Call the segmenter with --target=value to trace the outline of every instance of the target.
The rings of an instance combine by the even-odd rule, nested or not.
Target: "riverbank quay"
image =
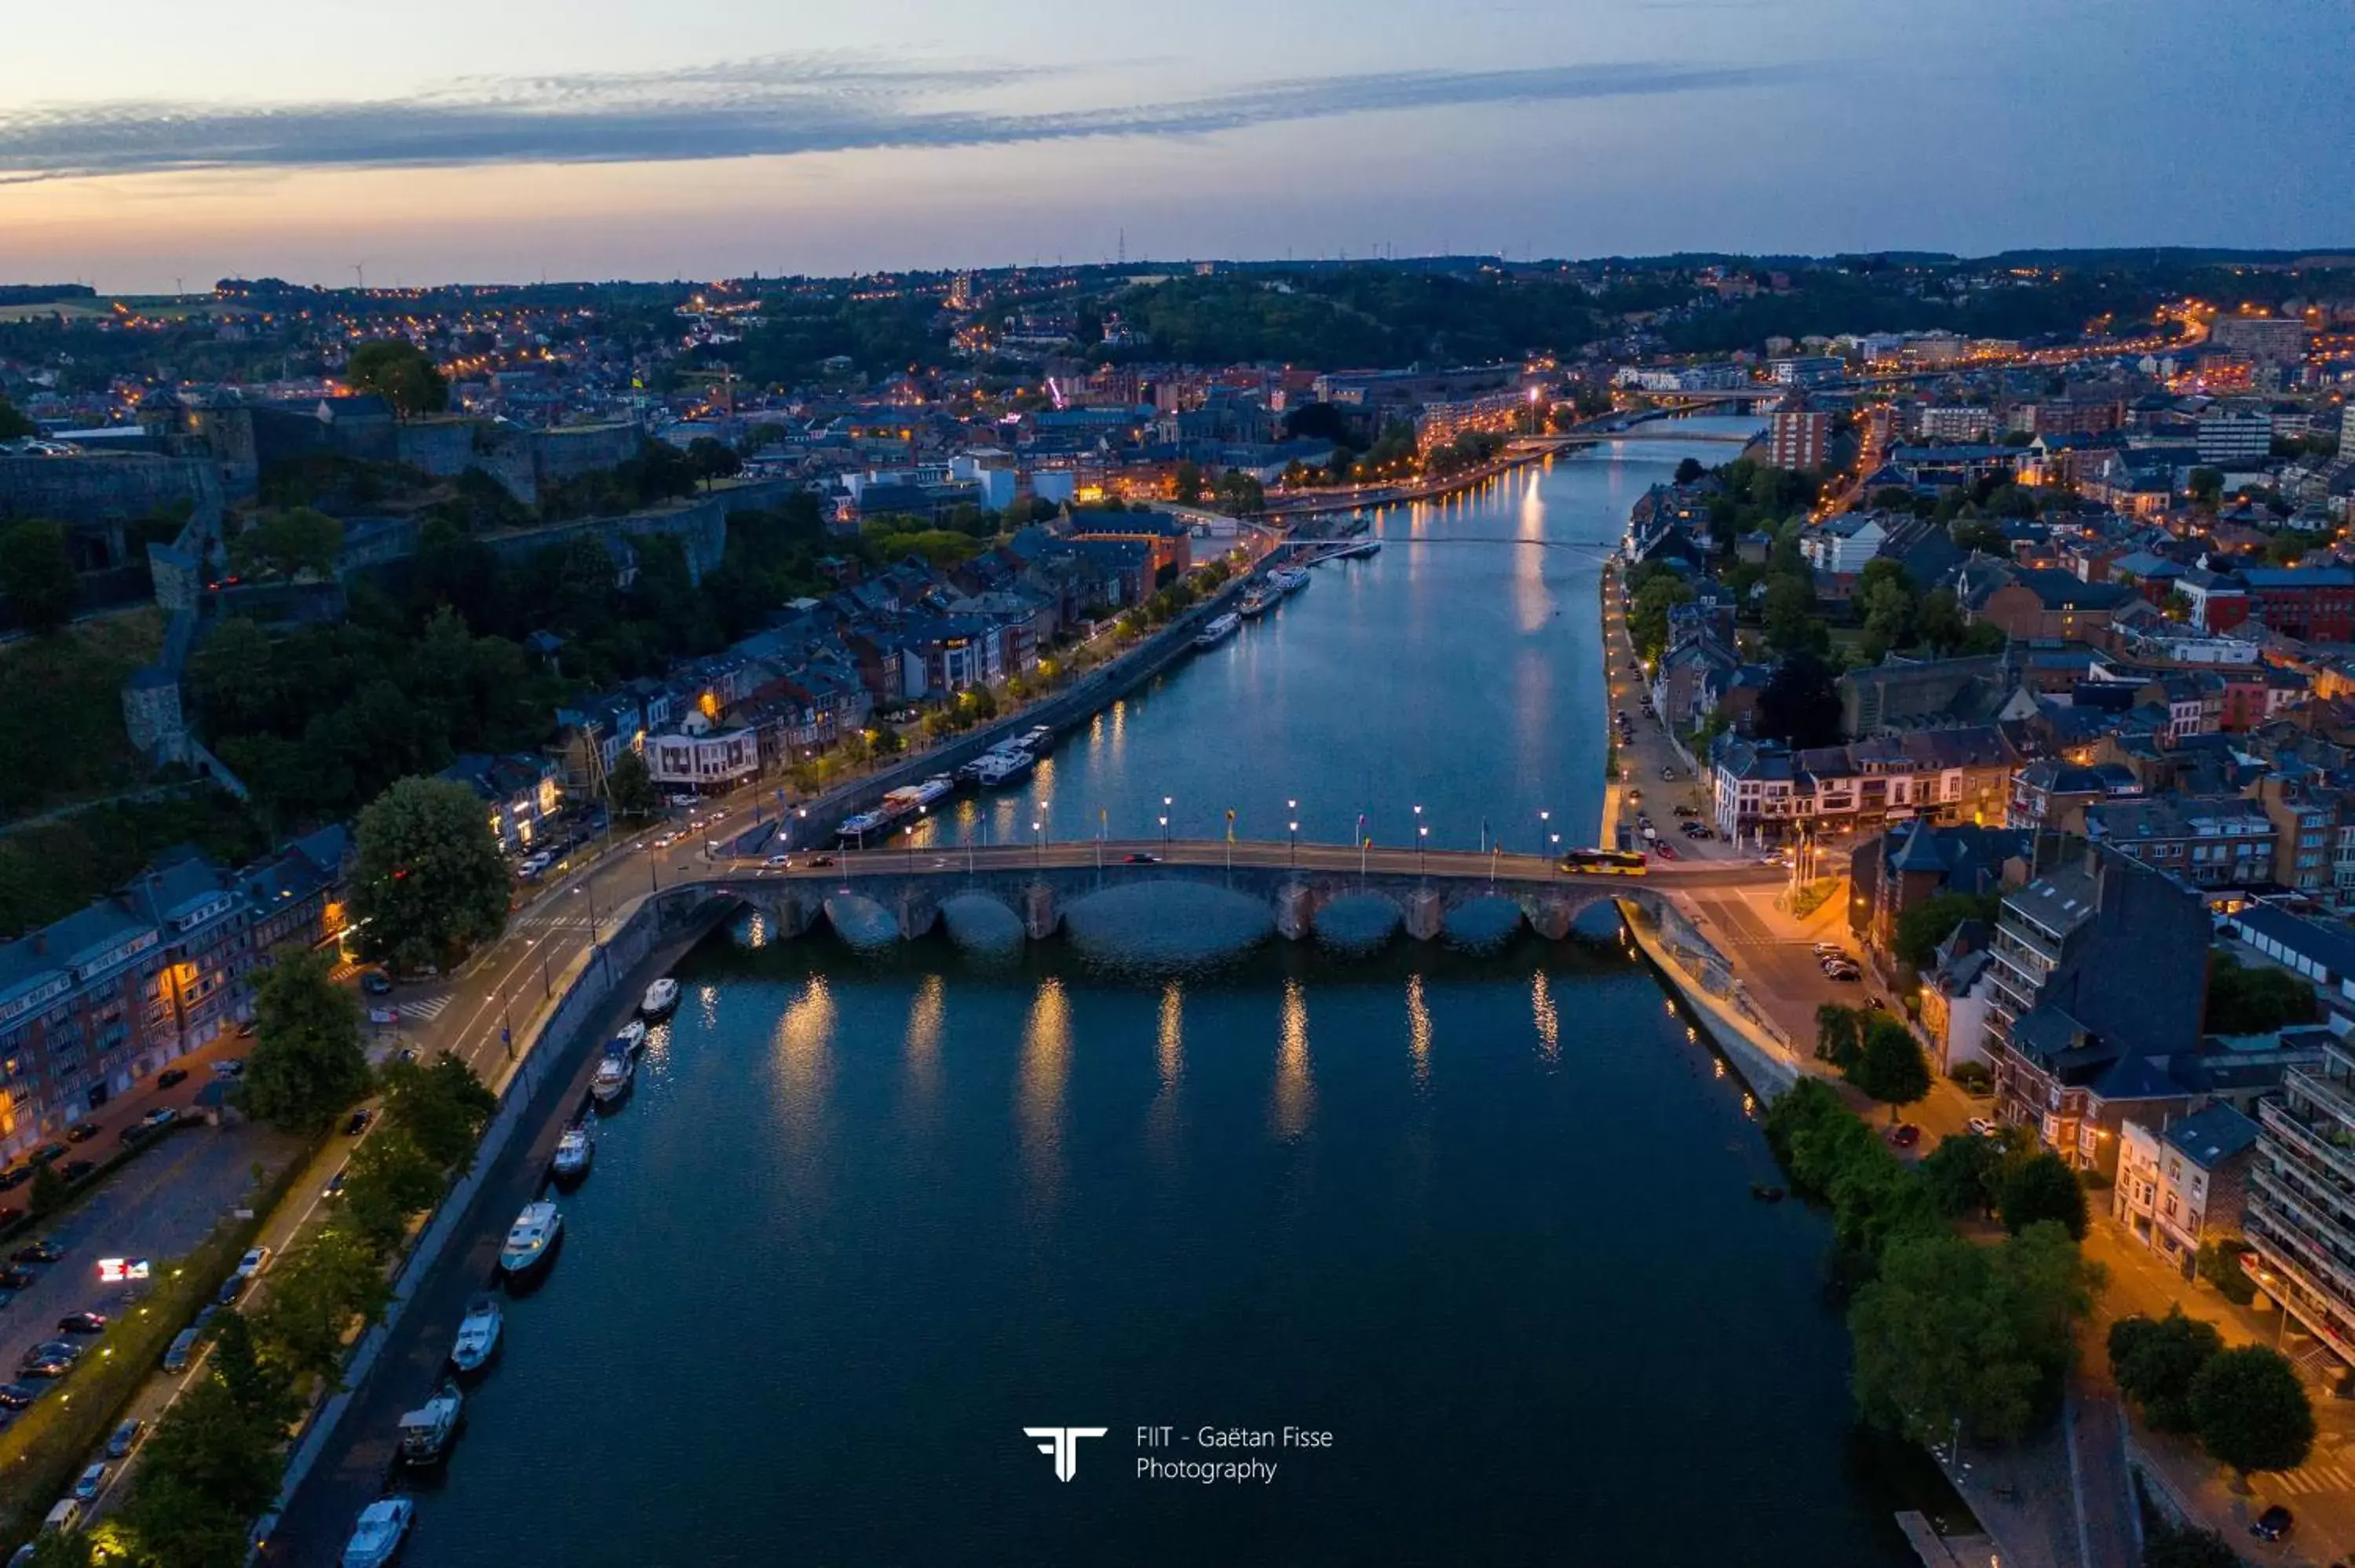
[[[263,1562],[328,1562],[360,1508],[376,1496],[395,1461],[398,1418],[432,1390],[468,1300],[496,1278],[498,1240],[520,1206],[541,1194],[556,1139],[585,1104],[597,1046],[632,1015],[645,987],[709,934],[723,911],[648,895],[618,910],[613,936],[569,962],[550,1006],[527,1025],[493,1086],[502,1102],[476,1150],[473,1163],[429,1215],[394,1280],[393,1297],[383,1316],[354,1346],[338,1391],[319,1405],[291,1452],[276,1514],[265,1521]]]
[[[1480,488],[1494,479],[1522,467],[1549,461],[1561,450],[1574,449],[1553,444],[1526,445],[1516,442],[1496,460],[1441,479],[1412,484],[1349,487],[1330,492],[1307,491],[1284,494],[1268,500],[1263,514],[1269,519],[1284,519],[1436,500]]]

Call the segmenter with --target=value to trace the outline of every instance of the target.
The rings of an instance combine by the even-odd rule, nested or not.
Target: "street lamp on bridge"
[[[1541,835],[1545,832],[1550,823],[1550,810],[1542,810],[1539,812],[1541,825]]]
[[[1296,866],[1296,853],[1298,823],[1296,820],[1288,821],[1288,830],[1290,847],[1290,863]]]
[[[1427,848],[1428,826],[1418,826],[1418,874],[1423,874],[1425,865],[1425,853]]]
[[[1034,820],[1031,825],[1034,834],[1034,863],[1043,866],[1043,823],[1039,821]]]

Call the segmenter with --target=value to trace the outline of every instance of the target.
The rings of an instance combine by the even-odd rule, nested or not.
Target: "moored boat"
[[[591,1169],[594,1151],[594,1133],[586,1120],[569,1127],[560,1137],[551,1160],[551,1174],[561,1182],[576,1182],[585,1177]]]
[[[838,841],[846,844],[861,845],[867,838],[882,832],[889,827],[890,819],[888,813],[879,809],[856,814],[844,820],[837,830]]]
[[[1366,537],[1336,553],[1336,558],[1357,558],[1369,556],[1379,553],[1381,547],[1381,540],[1374,537]]]
[[[1308,585],[1310,578],[1307,570],[1297,567],[1283,567],[1270,572],[1269,580],[1281,595],[1288,597]]]
[[[609,1044],[609,1049],[619,1048],[635,1056],[642,1049],[646,1037],[646,1023],[640,1020],[633,1019],[623,1024]]]
[[[984,788],[991,788],[1009,782],[1028,772],[1035,766],[1036,758],[1031,753],[1019,747],[1007,747],[993,750],[980,758],[975,781]]]
[[[463,1420],[464,1397],[454,1380],[444,1380],[423,1406],[404,1414],[398,1425],[401,1462],[410,1467],[428,1467],[444,1458]]]
[[[591,1097],[601,1108],[616,1104],[629,1093],[634,1085],[634,1062],[626,1052],[610,1052],[601,1059],[591,1084]]]
[[[529,1272],[544,1261],[561,1234],[561,1213],[552,1200],[541,1199],[526,1205],[510,1229],[501,1250],[500,1267],[510,1276],[518,1276]]]
[[[1032,726],[1022,735],[1017,743],[1034,757],[1044,757],[1051,754],[1054,745],[1055,732],[1051,726],[1042,724]]]
[[[1257,619],[1269,609],[1273,601],[1256,584],[1245,590],[1238,604],[1238,612],[1247,620]]]
[[[641,1001],[639,1011],[646,1019],[658,1019],[666,1015],[677,1007],[679,996],[679,989],[675,980],[666,975],[651,983]]]
[[[1206,650],[1216,647],[1235,634],[1241,624],[1241,617],[1231,611],[1212,619],[1193,640],[1193,647],[1198,650]]]
[[[503,1327],[503,1311],[496,1298],[485,1295],[473,1298],[457,1331],[450,1357],[451,1365],[461,1374],[475,1372],[487,1364],[496,1351]]]
[[[397,1555],[414,1517],[414,1501],[406,1496],[392,1496],[369,1504],[360,1514],[342,1555],[342,1568],[385,1568]]]

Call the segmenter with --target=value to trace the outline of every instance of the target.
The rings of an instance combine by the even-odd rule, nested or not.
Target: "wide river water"
[[[409,1561],[421,1564],[1109,1563],[1881,1565],[1908,1562],[1887,1491],[1850,1431],[1843,1329],[1821,1293],[1822,1218],[1748,1196],[1774,1170],[1745,1096],[1597,911],[1572,942],[1487,941],[1475,909],[1453,941],[1352,948],[1263,941],[1265,911],[1206,889],[1118,891],[1072,905],[1067,941],[991,943],[1007,916],[952,907],[960,938],[865,950],[831,933],[779,942],[746,921],[680,967],[687,1001],[650,1047],[633,1101],[605,1118],[593,1176],[566,1201],[566,1248],[543,1288],[509,1305],[503,1360],[476,1393],[446,1479],[422,1501]],[[1515,473],[1465,499],[1379,515],[1380,556],[1326,567],[1284,608],[1070,736],[1025,789],[962,807],[933,832],[996,842],[1155,834],[1210,835],[1349,837],[1451,847],[1587,842],[1598,818],[1604,748],[1596,571],[1635,499],[1687,455],[1721,462],[1732,446],[1647,440]],[[1273,1463],[1273,1479],[1146,1479],[1146,1461]],[[1028,1427],[1090,1427],[1067,1483]],[[1205,1430],[1269,1433],[1273,1446],[1206,1446]]]

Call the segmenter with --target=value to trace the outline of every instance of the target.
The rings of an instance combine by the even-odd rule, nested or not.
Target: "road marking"
[[[396,1005],[401,1020],[420,1020],[430,1021],[439,1016],[450,1004],[452,998],[446,994],[441,996],[400,1001]]]
[[[2296,1471],[2277,1473],[2275,1478],[2276,1489],[2291,1495],[2310,1495],[2322,1492],[2355,1489],[2355,1481],[2343,1467],[2335,1464],[2310,1464]]]

